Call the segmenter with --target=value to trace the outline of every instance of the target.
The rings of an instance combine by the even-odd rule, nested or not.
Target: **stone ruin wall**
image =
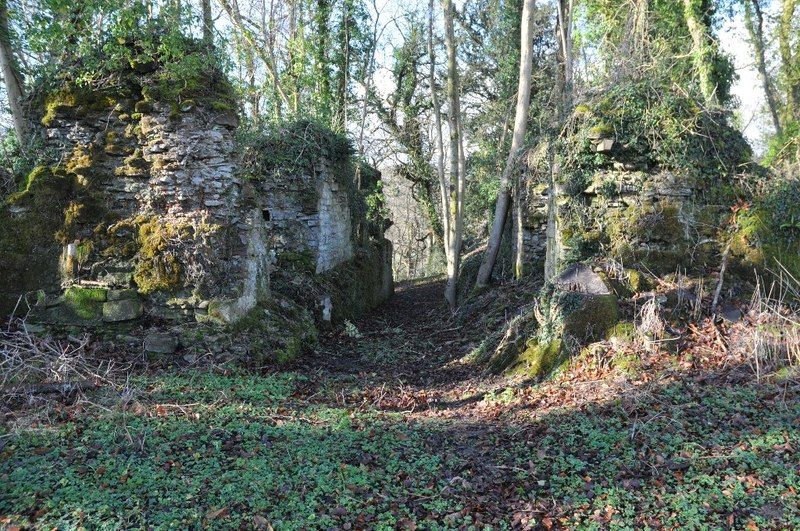
[[[235,321],[269,294],[269,277],[277,256],[287,251],[312,255],[318,274],[354,258],[355,237],[347,189],[336,181],[328,161],[320,156],[310,172],[286,174],[282,178],[246,179],[237,174],[238,157],[234,139],[237,119],[231,111],[216,111],[189,103],[179,109],[158,103],[126,101],[100,110],[55,105],[44,127],[47,149],[63,155],[58,167],[65,167],[102,211],[80,222],[74,239],[59,249],[55,244],[46,259],[60,264],[34,286],[23,286],[24,291],[43,290],[48,296],[36,304],[33,319],[44,323],[79,324],[126,321],[146,316],[173,321]],[[391,292],[391,245],[380,252],[387,271],[374,287],[376,297],[383,301]],[[90,308],[76,312],[68,298],[71,286],[90,294]],[[145,268],[144,230],[155,239],[157,253],[149,265],[159,270],[154,275]],[[12,206],[12,216],[19,220],[29,215],[24,202]],[[41,241],[52,241],[44,233]]]
[[[327,159],[319,159],[310,171],[304,171],[298,174],[280,175],[256,183],[258,202],[271,238],[270,243],[276,255],[283,253],[310,253],[316,267],[316,273],[321,273],[329,270],[353,257],[353,241],[352,218],[347,191],[336,180]]]
[[[154,289],[146,289],[147,314],[171,319],[196,318],[203,321],[213,304],[224,321],[252,307],[268,290],[269,258],[264,225],[260,212],[247,207],[243,199],[243,182],[236,174],[233,136],[238,120],[230,110],[217,112],[187,104],[177,114],[171,106],[147,102],[122,102],[110,109],[95,113],[75,113],[74,109],[56,107],[44,130],[47,148],[69,157],[65,164],[91,183],[91,194],[99,199],[106,214],[99,229],[123,238],[135,239],[143,224],[163,233],[170,250],[153,260],[174,260],[181,279],[168,287],[158,274],[151,275]],[[139,316],[144,310],[144,304],[116,302],[118,298],[138,301],[143,297],[132,293],[137,259],[114,248],[98,249],[96,243],[91,254],[74,264],[70,259],[76,247],[93,240],[98,227],[85,226],[73,246],[67,245],[62,258],[62,282],[65,287],[71,283],[110,290],[103,311],[105,321],[127,320]]]
[[[526,263],[536,268],[544,267],[548,278],[568,263],[589,258],[602,250],[602,256],[626,267],[642,267],[656,274],[666,274],[707,267],[716,257],[719,223],[726,210],[723,205],[710,204],[703,199],[705,192],[694,177],[669,170],[614,162],[606,169],[596,171],[590,176],[588,185],[578,196],[568,197],[563,185],[556,184],[556,196],[551,198],[549,165],[531,152],[523,168],[523,210],[522,221]],[[584,248],[574,243],[580,241]]]

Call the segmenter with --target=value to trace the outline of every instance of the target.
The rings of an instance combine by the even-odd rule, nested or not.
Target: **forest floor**
[[[474,346],[475,329],[449,317],[441,302],[440,282],[404,284],[389,302],[345,332],[325,336],[316,352],[284,370],[260,374],[222,367],[164,366],[130,378],[125,389],[59,405],[49,418],[20,428],[23,418],[8,414],[0,439],[0,526],[50,528],[431,529],[669,528],[800,529],[800,386],[792,374],[758,381],[748,366],[726,356],[694,353],[678,356],[642,354],[639,370],[612,369],[600,362],[571,365],[544,382],[534,383],[487,376],[463,359]]]

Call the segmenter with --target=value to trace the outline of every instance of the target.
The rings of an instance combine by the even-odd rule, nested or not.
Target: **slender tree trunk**
[[[331,6],[331,0],[316,0],[316,12],[314,16],[316,37],[314,55],[315,63],[314,68],[317,87],[318,102],[316,112],[330,127],[333,120],[331,112],[332,97],[328,50],[330,39],[330,30],[329,26]]]
[[[524,265],[525,261],[523,215],[524,217],[522,198],[522,190],[524,186],[524,181],[520,172],[517,172],[515,187],[514,216],[513,215],[515,240],[514,245],[515,254],[514,273],[516,279],[520,279],[525,273]]]
[[[795,13],[799,0],[783,0],[781,15],[778,28],[778,40],[781,59],[781,67],[783,82],[785,86],[786,99],[785,116],[786,120],[800,120],[800,50],[792,50],[792,41],[794,34]]]
[[[300,0],[289,0],[289,32],[288,53],[288,74],[291,81],[291,103],[290,108],[292,116],[297,116],[299,107],[299,63],[297,55],[297,48],[299,40],[298,21],[298,7]]]
[[[433,31],[434,11],[434,0],[430,0],[428,18],[428,52],[430,64],[429,73],[429,80],[434,117],[436,141],[436,166],[439,183],[445,249],[449,249],[450,231],[450,215],[448,189],[444,166],[444,153],[442,127],[441,107],[435,81],[435,67],[436,63],[435,56]]]
[[[563,84],[563,104],[564,108],[562,112],[566,112],[572,106],[573,82],[573,62],[572,39],[572,0],[559,0],[557,8],[559,48],[562,56],[563,65],[562,66]]]
[[[451,216],[452,236],[449,240],[447,250],[447,283],[445,291],[445,297],[450,307],[455,308],[457,301],[456,285],[460,264],[460,252],[463,228],[463,210],[461,205],[464,177],[460,171],[462,151],[460,139],[460,117],[459,85],[456,50],[453,22],[453,7],[452,0],[444,0],[445,43],[447,50],[447,68],[448,72],[447,91],[449,104],[448,119],[450,139],[450,187],[449,216]]]
[[[705,0],[684,0],[684,15],[687,26],[692,39],[692,54],[695,70],[699,80],[701,92],[707,104],[713,106],[718,104],[717,88],[714,79],[714,58],[715,52],[709,28],[705,21],[706,15],[704,11]]]
[[[17,138],[20,145],[24,150],[27,129],[24,110],[22,102],[24,97],[24,89],[19,72],[11,41],[7,4],[7,0],[0,0],[0,66],[2,73]]]
[[[341,23],[338,29],[339,64],[337,65],[336,80],[335,109],[333,120],[333,129],[341,131],[346,131],[347,121],[347,100],[349,81],[350,41],[350,16],[351,0],[342,0],[342,18]]]
[[[263,46],[257,43],[252,31],[245,24],[238,9],[237,5],[229,0],[217,0],[231,20],[234,26],[241,34],[244,39],[258,55],[264,64],[268,76],[272,82],[279,99],[288,106],[289,100],[282,87],[276,65],[269,53],[265,50]]]
[[[202,31],[202,36],[204,44],[210,49],[213,45],[213,21],[211,7],[211,0],[201,0],[202,18],[202,22],[203,26]]]
[[[520,66],[514,129],[511,148],[505,167],[501,175],[497,201],[495,209],[493,224],[485,254],[479,270],[476,283],[477,287],[484,287],[488,285],[495,264],[501,241],[505,222],[510,200],[511,176],[523,145],[527,127],[527,121],[530,102],[531,76],[533,57],[533,13],[535,5],[534,0],[525,0],[523,6],[521,35]]]
[[[745,24],[749,34],[754,49],[757,69],[762,80],[763,89],[765,93],[769,111],[772,118],[776,134],[780,136],[782,133],[782,129],[774,89],[767,69],[765,55],[765,42],[763,30],[763,15],[760,4],[760,0],[745,0]]]

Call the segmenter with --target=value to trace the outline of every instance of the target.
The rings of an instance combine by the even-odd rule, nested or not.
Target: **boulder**
[[[151,333],[144,339],[144,350],[150,353],[165,354],[171,354],[175,352],[179,346],[179,342],[177,338],[169,334],[161,333]]]
[[[118,322],[132,320],[140,317],[143,313],[143,306],[141,301],[132,299],[122,299],[124,300],[109,301],[104,303],[102,309],[102,318],[104,322]]]
[[[604,338],[606,334],[618,321],[618,309],[616,296],[604,279],[589,266],[585,264],[572,264],[552,280],[552,286],[542,298],[541,305],[544,310],[543,330],[550,338],[571,340],[581,344]]]
[[[532,378],[539,378],[547,375],[581,346],[604,338],[618,322],[617,298],[603,277],[584,264],[572,264],[550,282],[543,290],[539,298],[538,310],[520,316],[511,322],[504,337],[490,359],[488,366],[489,372],[519,374]]]

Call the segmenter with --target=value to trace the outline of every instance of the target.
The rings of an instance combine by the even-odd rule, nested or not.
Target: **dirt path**
[[[454,322],[442,296],[444,285],[442,280],[399,284],[393,296],[377,309],[353,323],[360,336],[353,337],[341,331],[324,336],[319,347],[314,354],[305,357],[299,362],[305,371],[324,371],[335,376],[356,375],[368,378],[371,385],[392,384],[411,385],[415,387],[444,388],[455,386],[477,376],[475,369],[457,363],[465,353],[468,341],[459,325]]]

